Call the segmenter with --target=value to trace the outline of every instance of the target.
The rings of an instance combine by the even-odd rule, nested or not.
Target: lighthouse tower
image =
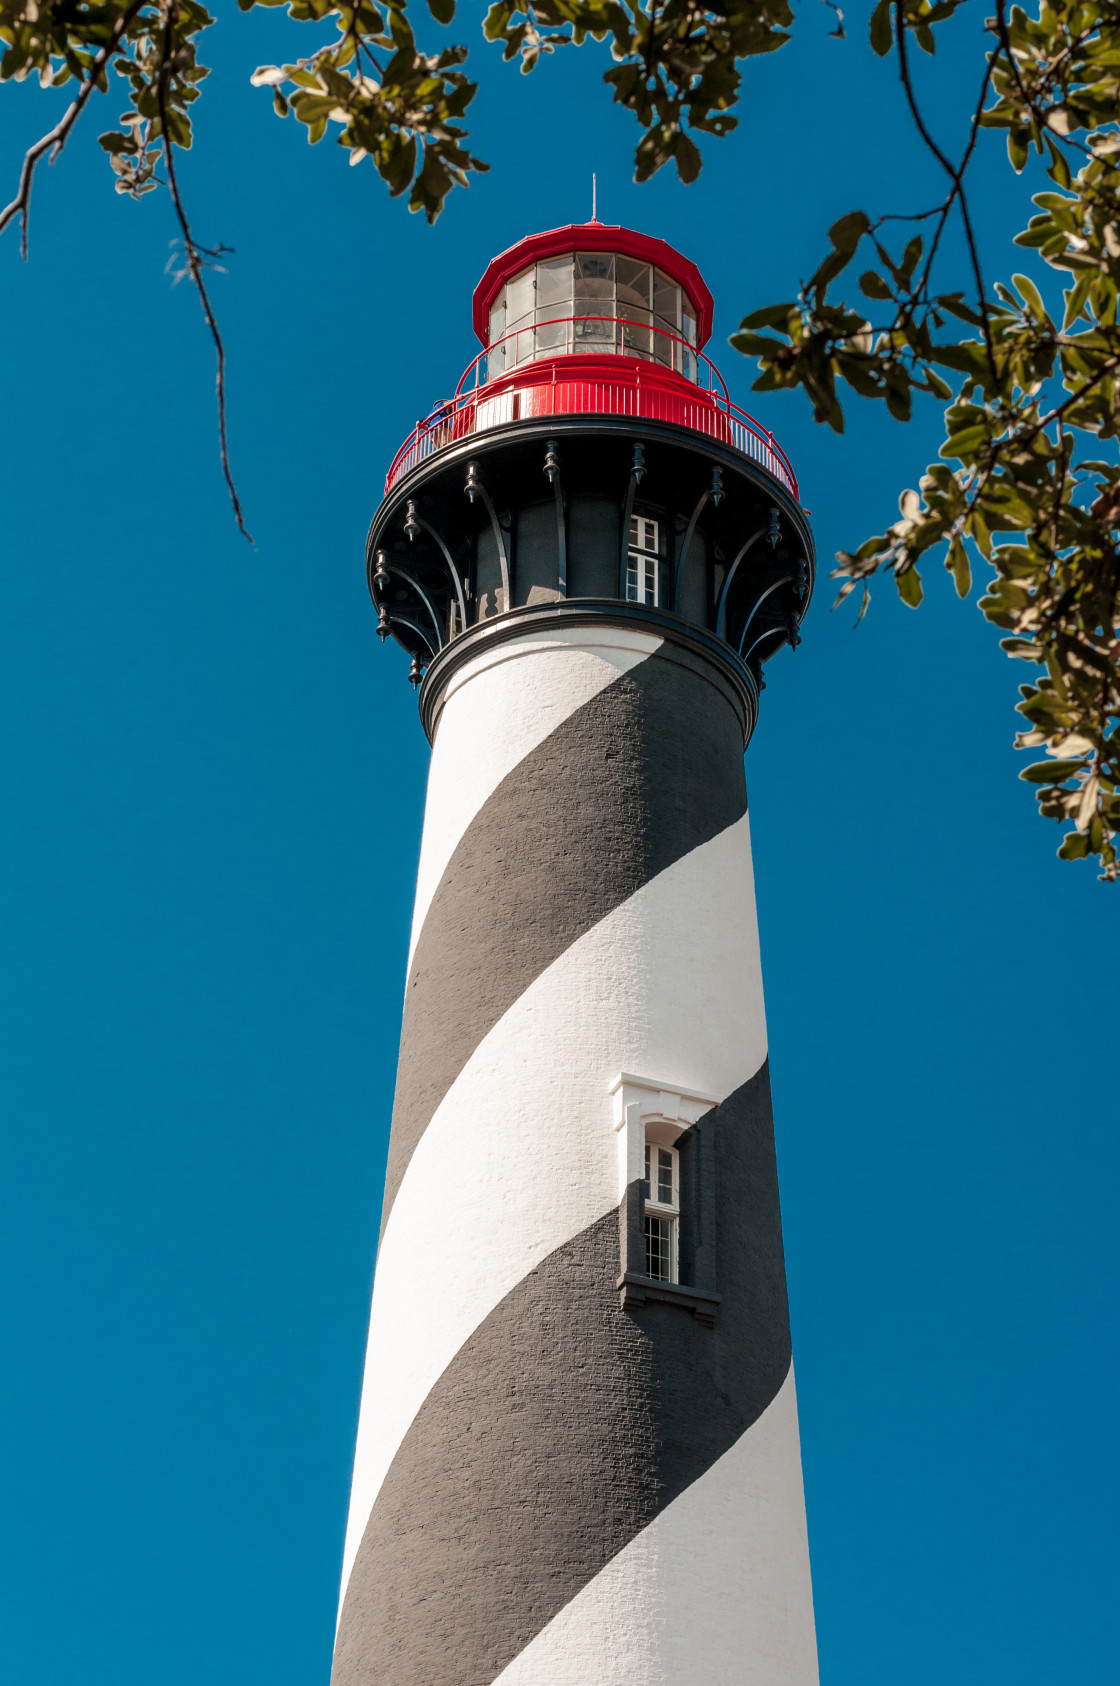
[[[485,348],[450,399],[420,422],[393,462],[368,541],[369,580],[381,632],[407,651],[432,754],[332,1682],[352,1686],[815,1686],[817,1670],[743,762],[757,712],[763,661],[797,637],[813,579],[813,543],[791,466],[772,437],[734,405],[704,352],[713,301],[696,267],[661,240],[593,222],[526,238],[491,263],[474,294],[474,323]]]

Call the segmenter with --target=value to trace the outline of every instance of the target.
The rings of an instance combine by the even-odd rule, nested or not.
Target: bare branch
[[[169,187],[182,234],[187,271],[199,295],[205,318],[215,345],[217,367],[216,386],[221,464],[239,530],[250,543],[254,542],[246,526],[230,466],[227,440],[224,345],[209,298],[203,272],[210,253],[195,243],[185,211],[178,184],[174,158],[174,148],[168,131],[166,95],[166,86],[171,54],[171,33],[178,11],[177,0],[171,0],[165,25],[163,49],[156,87],[162,143]]]
[[[895,0],[896,25],[900,73],[912,117],[923,141],[954,184],[946,204],[946,217],[955,199],[959,202],[977,291],[986,349],[993,379],[999,380],[986,297],[978,250],[962,179],[977,139],[979,125],[975,118],[969,141],[960,168],[954,167],[932,137],[924,121],[914,93],[909,65],[903,0]],[[989,60],[981,94],[981,107],[992,73],[993,63]],[[943,222],[934,241],[934,250],[940,237]]]

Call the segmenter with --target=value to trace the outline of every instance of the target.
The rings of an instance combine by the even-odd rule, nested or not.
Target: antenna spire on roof
[[[591,223],[597,222],[597,180],[596,175],[593,171],[592,180],[592,206]]]

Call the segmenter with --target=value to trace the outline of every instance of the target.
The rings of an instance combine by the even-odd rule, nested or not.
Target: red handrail
[[[456,399],[462,397],[465,385],[473,369],[476,378],[473,390],[477,391],[479,384],[489,384],[489,372],[486,382],[479,382],[478,372],[484,359],[489,359],[496,347],[541,327],[580,322],[604,322],[656,333],[682,347],[706,367],[709,377],[709,392],[712,374],[718,380],[726,402],[731,403],[729,393],[720,371],[708,356],[683,336],[655,324],[636,321],[630,318],[581,314],[530,322],[511,330],[477,354],[460,379],[454,395]],[[562,348],[543,348],[543,354],[530,357],[516,363],[513,368],[493,378],[500,379],[532,362],[548,361],[550,357],[583,354],[566,346]],[[651,362],[655,367],[672,369],[673,373],[679,373],[674,366],[661,363],[659,359],[643,359]],[[620,354],[588,351],[589,355],[616,355]]]
[[[523,413],[651,415],[722,439],[759,463],[799,498],[796,473],[774,436],[732,400],[717,365],[682,336],[628,318],[568,316],[516,328],[472,360],[452,396],[419,422],[393,458],[385,483],[386,494],[403,474],[438,450],[477,431],[479,416],[508,399],[511,421],[524,398],[531,407]],[[602,321],[656,331],[684,346],[707,369],[709,384],[706,389],[656,360],[619,352],[551,350],[526,360],[490,380],[479,380],[482,360],[506,340],[541,327],[580,321]],[[481,427],[497,426],[497,417],[486,417]],[[720,393],[711,388],[712,376],[719,382]],[[475,383],[465,387],[473,371]],[[547,387],[547,402],[539,395]]]

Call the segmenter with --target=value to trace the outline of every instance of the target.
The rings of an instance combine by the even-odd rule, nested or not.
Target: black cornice
[[[753,731],[758,711],[758,685],[753,673],[721,638],[692,622],[664,610],[614,599],[564,598],[551,603],[520,607],[477,624],[445,646],[429,665],[419,691],[420,716],[429,742],[433,742],[447,682],[466,662],[500,644],[529,633],[581,626],[620,626],[655,634],[694,659],[699,658],[709,679],[723,690],[740,717],[744,748]]]
[[[751,458],[730,445],[682,425],[636,416],[605,416],[586,414],[532,418],[482,430],[441,448],[402,477],[385,498],[373,518],[367,542],[367,560],[373,556],[382,529],[409,497],[415,497],[423,483],[454,465],[533,438],[544,440],[571,432],[584,436],[622,434],[629,438],[669,444],[712,461],[737,474],[773,499],[794,526],[802,542],[809,575],[808,588],[801,609],[803,615],[811,598],[815,574],[815,545],[806,512],[783,483]]]

